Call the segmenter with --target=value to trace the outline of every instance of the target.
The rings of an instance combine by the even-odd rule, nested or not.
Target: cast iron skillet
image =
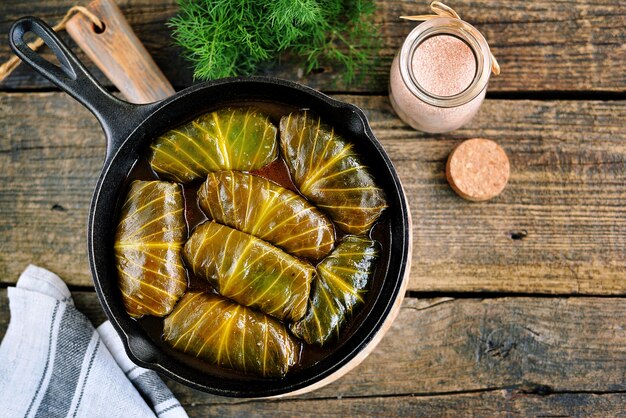
[[[155,370],[189,386],[219,395],[239,397],[265,397],[306,392],[335,380],[364,359],[382,337],[396,315],[406,287],[410,257],[410,218],[404,194],[396,172],[384,150],[374,136],[362,111],[353,105],[340,102],[307,87],[283,80],[266,78],[232,78],[195,85],[159,102],[142,105],[130,104],[111,95],[95,80],[47,24],[34,17],[25,17],[15,22],[10,29],[10,43],[13,50],[22,60],[88,108],[100,122],[107,138],[107,150],[103,168],[96,186],[90,208],[88,228],[88,254],[96,292],[106,314],[121,337],[129,357],[138,365]],[[267,101],[311,109],[353,142],[373,172],[379,184],[386,192],[390,206],[386,214],[389,218],[389,255],[378,294],[368,296],[374,298],[370,308],[344,343],[340,345],[329,355],[313,365],[280,379],[261,379],[221,376],[204,373],[168,354],[148,336],[142,327],[125,312],[117,285],[117,275],[113,255],[116,205],[127,175],[138,158],[144,153],[155,136],[204,112],[230,102]],[[41,37],[57,56],[61,67],[52,64],[30,49],[22,38],[29,31]]]

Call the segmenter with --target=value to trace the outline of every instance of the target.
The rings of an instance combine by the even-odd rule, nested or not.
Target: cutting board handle
[[[66,30],[78,45],[122,93],[130,103],[148,103],[158,101],[168,97],[175,93],[174,89],[155,63],[141,42],[137,37],[119,8],[113,0],[94,0],[86,7],[100,19],[104,27],[100,28],[96,27],[93,22],[81,13],[77,14],[67,22]]]

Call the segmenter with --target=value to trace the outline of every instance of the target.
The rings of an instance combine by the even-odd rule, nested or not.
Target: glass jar
[[[389,93],[391,103],[398,116],[406,123],[415,129],[432,133],[448,132],[457,129],[471,120],[477,112],[484,99],[492,67],[492,58],[488,44],[480,32],[465,21],[456,18],[438,17],[426,21],[415,28],[408,36],[393,61],[390,74]]]

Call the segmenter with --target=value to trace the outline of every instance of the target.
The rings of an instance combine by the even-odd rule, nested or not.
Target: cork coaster
[[[507,155],[499,145],[491,140],[477,138],[464,141],[451,152],[446,165],[446,175],[449,183],[455,192],[465,199],[472,201],[486,201],[500,194],[507,184],[510,173],[510,165]]]

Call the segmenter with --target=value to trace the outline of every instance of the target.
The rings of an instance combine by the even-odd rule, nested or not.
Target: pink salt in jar
[[[492,58],[489,47],[485,39],[479,31],[463,20],[445,17],[438,17],[426,21],[415,28],[408,36],[393,61],[390,74],[389,93],[391,104],[398,115],[405,123],[418,130],[433,133],[449,132],[458,128],[470,121],[477,112],[484,99],[492,68]]]

